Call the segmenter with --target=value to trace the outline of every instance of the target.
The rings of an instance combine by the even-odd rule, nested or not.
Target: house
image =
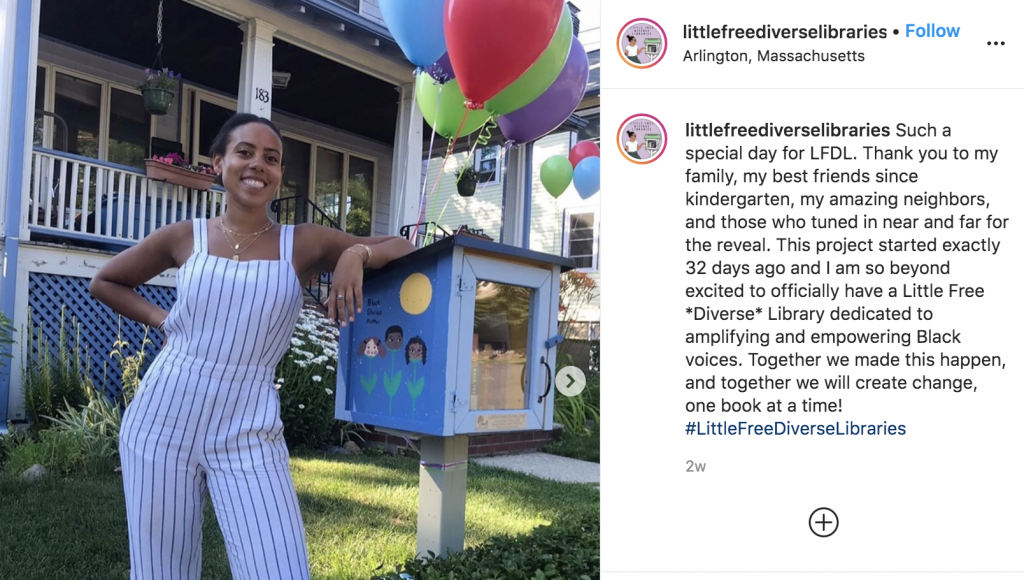
[[[152,155],[177,152],[196,163],[209,163],[209,145],[222,122],[237,110],[269,117],[283,130],[286,166],[283,184],[271,211],[281,223],[314,222],[362,235],[398,234],[401,226],[419,221],[420,161],[429,147],[421,115],[414,102],[414,68],[389,34],[375,0],[0,0],[0,218],[4,263],[0,278],[0,310],[14,321],[18,340],[0,374],[0,423],[25,420],[20,377],[33,329],[55,341],[60,330],[62,309],[79,321],[93,381],[112,393],[117,387],[104,378],[117,328],[117,315],[90,297],[87,284],[106,261],[162,225],[181,220],[220,215],[226,205],[222,189],[196,190],[148,178],[144,161]],[[183,75],[167,115],[149,116],[137,87],[145,68],[161,64]],[[524,202],[533,192],[521,187],[505,195],[504,210],[508,244],[524,245]],[[174,302],[175,271],[168,271],[140,289],[141,294],[167,308]],[[121,336],[140,349],[145,328],[125,320]],[[511,184],[528,182],[526,151],[510,157],[523,170],[507,178]],[[313,280],[306,291],[319,298],[323,280]]]

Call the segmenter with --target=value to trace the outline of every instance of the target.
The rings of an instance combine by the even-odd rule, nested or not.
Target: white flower
[[[315,375],[311,377],[314,382],[320,382],[322,381],[322,377],[318,375]]]
[[[301,346],[302,346],[306,343],[298,338],[294,337],[292,338],[291,339],[291,344],[296,347]]]
[[[325,388],[325,392],[329,395],[333,394],[333,391],[331,389],[327,388]]]
[[[298,407],[300,410],[305,409],[305,405],[303,404],[299,404]]]
[[[279,384],[283,384],[285,380],[283,377],[281,378],[279,378],[276,382]]]
[[[280,389],[282,385],[278,383],[276,383],[275,382],[274,387],[276,390],[280,390]]]
[[[335,371],[336,369],[334,366],[328,365],[327,364],[326,368],[331,371]]]

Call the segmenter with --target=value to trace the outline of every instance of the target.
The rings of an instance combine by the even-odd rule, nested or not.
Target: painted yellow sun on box
[[[428,307],[431,301],[432,295],[432,286],[428,277],[421,273],[413,273],[406,278],[401,287],[400,292],[400,300],[403,310],[408,313],[414,315],[422,314]]]

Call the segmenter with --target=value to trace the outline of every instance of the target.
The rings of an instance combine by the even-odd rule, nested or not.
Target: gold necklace
[[[239,262],[240,254],[247,250],[258,238],[263,233],[267,231],[273,226],[273,222],[268,221],[266,225],[258,231],[247,236],[253,238],[243,247],[241,247],[237,240],[232,239],[227,228],[223,226],[223,220],[220,224],[221,231],[225,238],[231,245],[235,251],[235,252],[231,259]]]
[[[256,232],[248,234],[239,234],[230,229],[225,226],[223,218],[220,224],[222,229],[230,234],[234,237],[238,237],[243,238],[248,237],[257,236],[271,228],[274,222],[268,220],[268,221],[261,229]]]

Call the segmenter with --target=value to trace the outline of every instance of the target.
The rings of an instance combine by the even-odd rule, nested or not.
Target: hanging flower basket
[[[148,77],[137,88],[142,92],[145,110],[152,115],[166,115],[174,96],[174,89],[180,84],[181,74],[175,75],[173,71],[166,68],[160,69],[147,69],[143,70]]]
[[[475,193],[478,181],[478,176],[475,170],[471,167],[466,166],[461,172],[456,179],[457,190],[460,196],[465,197],[472,197]]]
[[[168,90],[156,88],[148,88],[142,90],[145,110],[152,115],[163,115],[167,114],[174,96],[173,92]]]
[[[192,169],[176,154],[166,157],[156,157],[146,160],[146,172],[148,178],[203,191],[209,190],[217,176],[206,168]]]

